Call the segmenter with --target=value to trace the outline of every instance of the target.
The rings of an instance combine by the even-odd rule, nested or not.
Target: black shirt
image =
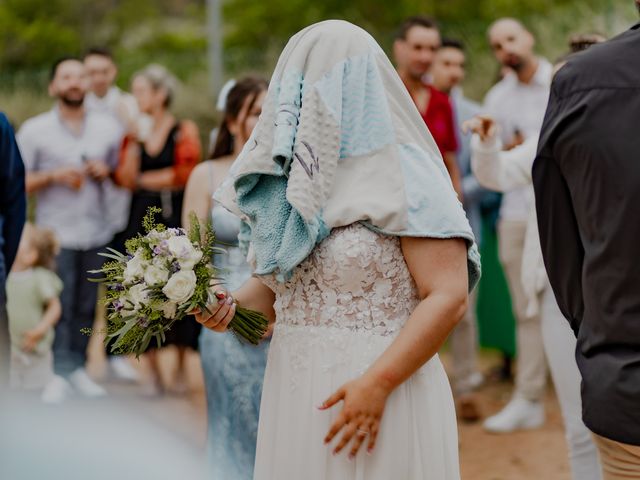
[[[611,40],[575,56],[558,72],[552,84],[550,98],[540,138],[538,154],[533,167],[533,178],[541,243],[547,272],[560,308],[577,336],[576,360],[582,376],[583,420],[592,431],[607,438],[640,446],[640,24]]]

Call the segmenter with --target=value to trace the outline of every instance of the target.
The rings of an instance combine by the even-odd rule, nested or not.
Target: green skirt
[[[510,356],[515,356],[516,351],[515,332],[515,318],[513,314],[511,302],[507,284],[498,255],[498,245],[497,234],[490,219],[483,218],[482,243],[480,251],[482,262],[482,276],[478,286],[478,298],[476,307],[477,311],[479,344],[483,347],[497,349]]]

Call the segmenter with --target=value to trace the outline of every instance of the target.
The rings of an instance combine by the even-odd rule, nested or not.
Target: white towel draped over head
[[[479,257],[471,229],[454,191],[440,153],[407,91],[384,52],[367,32],[347,22],[332,20],[311,25],[292,37],[279,58],[258,123],[226,180],[215,195],[215,199],[244,220],[248,227],[245,234],[250,243],[250,256],[258,274],[274,273],[281,279],[286,279],[292,271],[332,229],[357,222],[387,235],[444,238],[464,238],[468,245],[469,286],[473,288],[480,275]]]

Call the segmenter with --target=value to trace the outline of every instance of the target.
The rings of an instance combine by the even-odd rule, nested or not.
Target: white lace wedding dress
[[[370,456],[362,449],[352,462],[347,457],[348,450],[334,458],[331,447],[323,444],[324,438],[341,407],[340,403],[328,411],[319,411],[316,407],[344,383],[362,374],[390,344],[418,303],[416,287],[404,260],[398,238],[378,235],[358,223],[333,231],[295,271],[291,279],[282,285],[269,276],[263,280],[276,294],[275,306],[277,321],[268,357],[262,399],[254,480],[459,480],[457,430],[453,400],[448,380],[438,357],[433,358],[390,395],[383,418],[376,448]]]

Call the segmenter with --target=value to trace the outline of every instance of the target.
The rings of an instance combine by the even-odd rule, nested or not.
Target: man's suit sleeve
[[[4,220],[1,233],[4,240],[3,249],[3,254],[7,271],[10,269],[15,257],[18,247],[23,226],[25,221],[26,205],[24,167],[12,128],[4,114],[0,113],[0,162],[1,166],[0,181],[1,185],[0,192],[0,214]]]

